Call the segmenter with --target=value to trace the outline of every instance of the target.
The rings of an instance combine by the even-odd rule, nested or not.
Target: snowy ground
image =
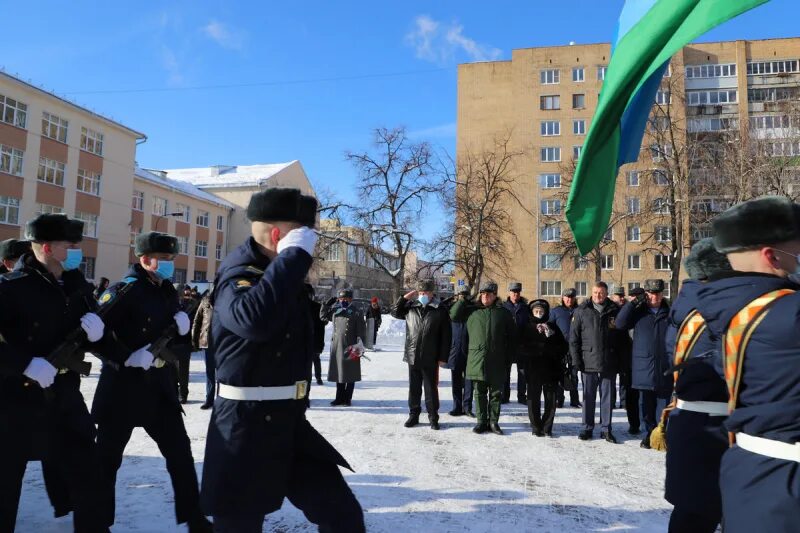
[[[628,436],[624,410],[614,411],[615,434],[622,444],[612,445],[597,439],[587,443],[577,440],[581,410],[566,408],[556,412],[555,439],[532,437],[525,408],[515,403],[503,406],[500,422],[507,435],[475,435],[470,431],[475,419],[449,417],[446,413],[452,408],[449,371],[442,370],[440,387],[442,431],[434,432],[425,424],[412,429],[402,427],[407,415],[407,368],[402,362],[403,323],[386,317],[378,338],[378,351],[362,364],[364,381],[357,384],[352,408],[335,408],[328,406],[336,391],[331,384],[311,389],[312,406],[307,415],[312,424],[340,450],[357,472],[345,475],[364,509],[368,532],[418,531],[422,532],[577,531],[666,531],[670,506],[663,500],[664,454],[639,448],[639,438]],[[141,429],[136,429],[118,477],[116,532],[162,532],[182,530],[174,524],[172,487],[157,447]],[[54,520],[45,492],[38,463],[29,463],[17,523],[17,532],[71,532],[71,517]],[[209,412],[198,409],[204,394],[204,364],[196,353],[191,368],[190,402],[186,407],[186,424],[192,441],[197,470],[201,471]],[[263,531],[278,532],[316,531],[289,502],[266,520]],[[95,362],[92,375],[83,382],[83,392],[90,403],[97,381],[100,362]],[[327,368],[327,357],[323,354],[323,374]]]

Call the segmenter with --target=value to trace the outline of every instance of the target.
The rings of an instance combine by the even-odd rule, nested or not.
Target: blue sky
[[[18,2],[0,34],[1,64],[7,70],[147,134],[149,140],[139,148],[137,158],[142,166],[160,168],[301,161],[316,188],[332,188],[348,199],[356,175],[343,157],[344,150],[366,150],[372,127],[405,125],[415,136],[454,152],[457,63],[491,59],[509,59],[513,48],[610,41],[623,0],[542,0],[509,2],[330,2],[145,1],[139,2]],[[799,36],[800,4],[795,0],[775,0],[708,33],[702,40],[752,39]],[[246,84],[250,87],[209,87]]]

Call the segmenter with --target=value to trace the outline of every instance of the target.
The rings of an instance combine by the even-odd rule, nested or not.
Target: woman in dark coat
[[[527,401],[529,417],[534,435],[539,437],[546,436],[551,437],[556,407],[556,395],[558,383],[566,367],[564,356],[567,344],[559,328],[554,324],[549,323],[549,304],[546,300],[538,299],[530,303],[532,315],[522,332],[520,359],[524,366],[528,387],[528,396]],[[541,412],[541,397],[544,393],[544,413]]]
[[[364,316],[358,309],[351,305],[354,294],[348,289],[344,289],[338,292],[338,298],[332,298],[323,304],[320,311],[320,317],[323,322],[333,322],[333,334],[331,343],[328,373],[328,381],[337,383],[337,390],[336,399],[330,404],[336,406],[341,405],[350,406],[354,389],[355,382],[361,381],[361,372],[360,357],[352,355],[349,349],[366,338],[366,324]]]

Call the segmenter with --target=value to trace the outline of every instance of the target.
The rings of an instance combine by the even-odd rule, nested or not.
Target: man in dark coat
[[[577,307],[577,293],[575,289],[569,289],[563,292],[561,304],[551,311],[551,320],[558,328],[567,342],[570,338],[570,328],[574,311]],[[569,387],[570,401],[570,407],[577,408],[582,408],[577,387],[578,381],[578,368],[573,365],[566,346],[564,356],[569,366],[568,372],[572,387]],[[564,388],[560,383],[557,389],[556,403],[559,408],[564,407]]]
[[[191,330],[199,302],[199,298],[196,298],[190,287],[186,286],[179,300],[179,309],[188,315],[190,326],[190,331],[173,344],[173,351],[178,357],[178,362],[177,366],[178,374],[178,386],[180,402],[185,405],[188,401],[189,383],[189,378],[192,348]]]
[[[711,334],[720,339],[724,338],[733,318],[753,301],[776,290],[789,290],[784,296],[774,299],[760,322],[749,331],[749,341],[740,347],[745,351],[738,365],[739,376],[738,397],[729,401],[736,406],[724,424],[736,443],[722,457],[719,482],[722,498],[722,516],[726,533],[800,531],[800,477],[798,473],[800,430],[800,344],[798,310],[800,306],[800,287],[794,282],[800,269],[800,206],[784,197],[762,197],[732,207],[713,220],[715,249],[726,254],[735,272],[716,275],[698,290],[698,310],[705,319]]]
[[[674,505],[670,519],[669,532],[695,531],[702,533],[714,533],[721,520],[721,498],[719,486],[720,463],[724,452],[728,449],[728,438],[722,426],[727,414],[728,393],[722,370],[720,339],[712,335],[712,331],[705,327],[682,364],[674,387],[678,405],[670,412],[667,428],[665,499]],[[669,326],[666,337],[666,348],[669,361],[675,362],[674,354],[680,329],[687,317],[699,308],[698,292],[709,279],[730,273],[731,267],[726,257],[715,250],[712,238],[707,238],[696,243],[684,261],[684,267],[690,278],[683,282],[681,290],[670,309]]]
[[[629,425],[628,433],[632,435],[640,434],[639,405],[639,396],[638,391],[632,387],[632,335],[618,335],[619,343],[618,347],[619,359],[619,407],[625,409]],[[624,287],[618,287],[610,299],[621,309],[627,302]],[[631,296],[639,289],[643,295],[643,290],[636,288],[631,291]],[[635,295],[630,298],[635,300]]]
[[[517,329],[517,340],[521,339],[521,332],[526,328],[531,316],[531,311],[529,307],[528,300],[521,296],[522,286],[521,282],[511,282],[508,287],[508,297],[504,303],[504,307],[509,310],[514,318]],[[517,368],[517,400],[519,404],[527,405],[527,397],[526,392],[527,384],[527,380],[524,373],[524,365],[521,365],[516,359],[516,353],[520,350],[519,346],[514,351],[514,358],[508,366],[507,376],[502,399],[502,403],[508,403],[510,399],[511,368],[512,364],[516,364]]]
[[[202,298],[191,326],[191,336],[192,346],[195,351],[202,351],[204,356],[206,379],[206,390],[205,401],[200,407],[201,410],[205,410],[210,409],[213,405],[216,388],[215,367],[214,361],[208,350],[208,340],[213,310],[211,303],[211,298],[210,293],[206,293]]]
[[[466,415],[474,418],[473,407],[473,385],[471,380],[466,377],[468,336],[465,323],[451,322],[451,345],[448,366],[451,371],[451,381],[453,401],[453,409],[449,412],[449,416],[459,416]],[[463,287],[455,297],[455,301],[464,300],[469,301],[471,290],[467,287]]]
[[[0,242],[0,274],[4,274],[13,270],[16,263],[23,254],[31,252],[31,241],[22,241],[15,239],[8,239]]]
[[[435,286],[433,280],[422,280],[417,285],[417,289],[399,298],[392,307],[391,314],[394,318],[406,321],[405,347],[403,361],[408,363],[409,377],[409,417],[404,425],[408,428],[416,426],[419,422],[422,390],[424,385],[426,408],[431,429],[439,430],[438,415],[439,402],[438,391],[438,381],[439,367],[445,365],[449,355],[451,344],[451,327],[448,313],[434,294]]]
[[[328,374],[328,381],[335,382],[337,387],[336,398],[331,402],[331,406],[351,406],[355,383],[361,381],[361,362],[357,347],[366,337],[366,322],[364,316],[356,307],[352,305],[353,293],[351,289],[341,289],[338,294],[338,298],[331,298],[322,305],[320,312],[320,318],[325,322],[333,322],[333,330],[330,351]]]
[[[584,428],[579,435],[580,440],[588,440],[592,438],[595,422],[595,404],[598,387],[600,390],[601,402],[600,406],[601,438],[612,443],[617,443],[612,433],[612,416],[615,399],[616,374],[619,364],[618,358],[619,332],[614,325],[619,308],[607,298],[608,288],[602,280],[593,286],[591,298],[579,306],[574,313],[570,334],[570,355],[574,366],[581,370],[583,377],[583,416]]]
[[[187,523],[191,532],[211,531],[210,525],[200,510],[198,484],[190,442],[184,424],[177,388],[176,366],[159,358],[150,351],[151,346],[171,328],[175,333],[175,341],[190,332],[190,318],[179,308],[178,295],[171,281],[174,271],[174,258],[178,250],[176,237],[164,233],[150,232],[136,236],[135,253],[138,259],[121,282],[113,284],[99,299],[100,309],[116,300],[113,308],[105,314],[106,330],[100,353],[109,363],[103,365],[92,406],[92,414],[98,426],[98,443],[109,493],[114,496],[117,474],[134,428],[142,427],[155,442],[165,459],[175,493],[176,523]]]
[[[379,299],[377,297],[373,297],[370,302],[370,306],[367,311],[366,316],[366,320],[373,319],[373,334],[372,345],[374,348],[377,344],[377,336],[382,320],[382,316]]]
[[[671,398],[673,387],[672,373],[666,371],[672,366],[666,355],[665,341],[668,325],[669,305],[663,297],[664,281],[659,279],[645,280],[645,294],[626,304],[619,312],[616,323],[620,330],[633,330],[632,364],[632,386],[639,391],[641,424],[644,425],[645,435],[640,447],[649,448],[650,434],[659,422],[662,412]]]
[[[216,277],[213,296],[214,314],[209,348],[216,358],[219,389],[210,421],[203,472],[202,495],[205,512],[214,516],[214,532],[261,533],[265,515],[279,509],[286,497],[324,532],[365,532],[362,510],[339,470],[339,466],[350,467],[337,451],[306,420],[305,390],[314,347],[308,294],[303,283],[310,268],[316,239],[314,231],[317,203],[313,197],[301,195],[298,189],[269,188],[252,196],[246,213],[251,222],[252,237],[225,258]]]
[[[306,288],[308,292],[310,311],[312,316],[314,345],[313,350],[314,353],[312,358],[314,375],[317,385],[323,385],[324,383],[321,377],[321,361],[320,357],[324,347],[325,327],[327,323],[320,317],[321,305],[315,298],[315,292],[312,285],[306,283]]]
[[[29,460],[41,460],[47,489],[59,517],[73,511],[74,531],[79,532],[108,531],[108,511],[112,503],[103,487],[99,458],[95,441],[96,432],[80,390],[80,375],[75,371],[55,367],[45,358],[75,330],[83,329],[87,349],[94,349],[104,333],[104,323],[95,312],[94,288],[77,269],[81,261],[82,222],[68,219],[65,215],[42,214],[27,224],[26,232],[33,242],[31,251],[23,254],[12,272],[0,276],[0,301],[13,305],[13,311],[0,314],[0,416],[0,517],[0,531],[14,531],[23,478]]]

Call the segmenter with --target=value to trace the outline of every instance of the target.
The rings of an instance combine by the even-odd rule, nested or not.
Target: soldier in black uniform
[[[356,533],[365,531],[361,508],[339,470],[339,466],[350,468],[345,460],[307,421],[305,395],[314,348],[308,293],[302,283],[311,266],[316,235],[311,228],[315,225],[317,201],[295,189],[271,188],[252,196],[247,212],[253,236],[226,257],[217,274],[213,296],[214,309],[209,346],[215,357],[219,387],[209,427],[203,473],[202,495],[205,512],[214,516],[214,531],[239,533],[260,532],[266,515],[279,509],[286,497],[311,521],[320,525],[320,531]]]
[[[105,509],[111,503],[104,494],[95,437],[95,429],[80,391],[80,376],[75,372],[55,367],[45,358],[72,332],[82,327],[89,343],[96,342],[103,337],[104,323],[94,312],[96,304],[92,295],[93,287],[77,269],[82,259],[80,244],[84,223],[64,216],[45,214],[27,224],[27,235],[33,240],[32,251],[24,254],[13,271],[0,277],[0,301],[14,304],[14,312],[0,315],[0,407],[0,525],[0,531],[13,531],[26,463],[30,460],[42,460],[45,479],[56,479],[67,496],[56,509],[56,515],[61,516],[72,510],[75,532],[108,531],[109,522],[104,522]],[[52,499],[52,485],[48,480],[47,487]]]
[[[22,241],[15,239],[8,239],[0,242],[0,274],[4,274],[13,270],[16,263],[22,255],[31,251],[31,245],[30,241]]]
[[[98,442],[108,491],[114,495],[117,472],[121,464],[124,450],[135,427],[142,427],[156,443],[165,459],[174,489],[177,523],[188,522],[189,530],[194,532],[211,531],[210,525],[200,511],[198,483],[188,436],[184,424],[176,387],[176,366],[155,358],[148,348],[175,322],[179,336],[189,332],[189,320],[185,313],[179,310],[177,293],[171,282],[174,270],[173,258],[177,251],[177,238],[163,233],[151,232],[136,236],[135,253],[139,260],[129,271],[126,278],[110,287],[99,299],[101,307],[119,296],[120,300],[106,316],[107,327],[101,354],[115,364],[104,364],[92,406],[92,414],[98,425]],[[119,292],[127,285],[132,285],[123,296]]]

